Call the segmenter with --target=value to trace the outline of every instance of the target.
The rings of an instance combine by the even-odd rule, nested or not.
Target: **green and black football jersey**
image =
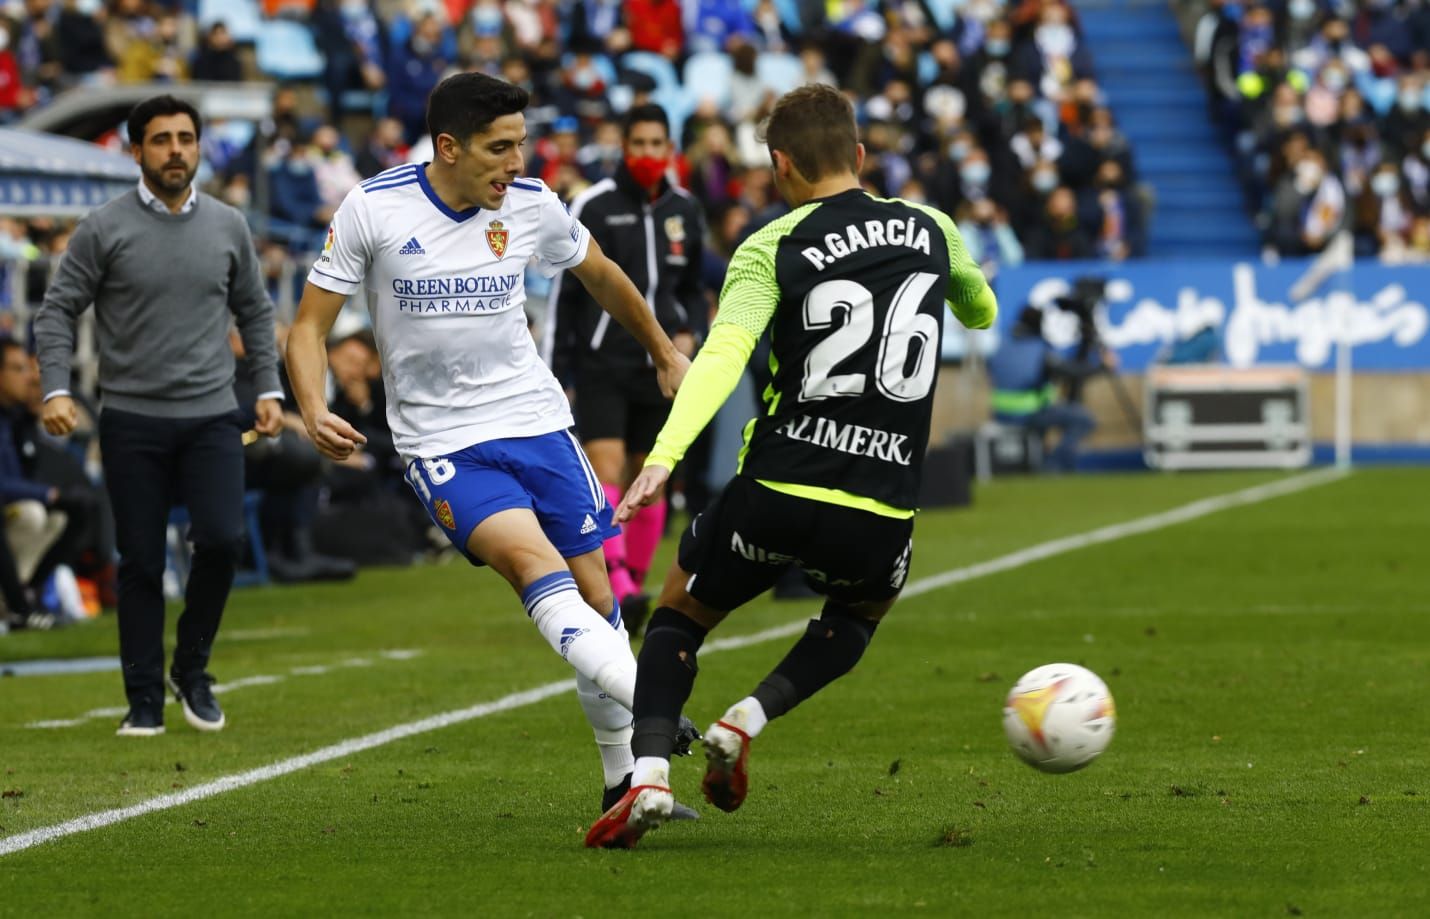
[[[764,412],[747,426],[739,471],[756,479],[842,491],[899,508],[915,509],[928,437],[946,298],[968,326],[985,326],[993,314],[977,315],[992,298],[980,270],[969,258],[954,223],[938,210],[898,199],[881,199],[854,188],[804,205],[755,233],[735,252],[721,297],[719,322],[735,322],[757,335],[770,324],[772,382],[763,394]]]

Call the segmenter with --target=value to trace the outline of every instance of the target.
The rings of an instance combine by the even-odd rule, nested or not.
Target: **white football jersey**
[[[406,458],[432,458],[493,439],[541,435],[572,426],[569,404],[559,384],[539,356],[524,315],[524,273],[533,256],[547,273],[579,265],[585,259],[590,235],[540,180],[521,178],[510,183],[500,210],[453,211],[436,196],[420,163],[389,169],[351,190],[338,210],[308,280],[327,291],[351,295],[363,289],[381,357],[389,423],[397,450]]]

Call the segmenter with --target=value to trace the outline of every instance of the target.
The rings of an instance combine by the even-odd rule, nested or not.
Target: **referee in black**
[[[708,305],[701,277],[704,222],[699,202],[668,178],[673,150],[666,111],[656,104],[631,107],[624,117],[623,160],[613,177],[599,181],[574,198],[570,208],[602,248],[644,294],[649,308],[679,350],[693,357],[698,336],[707,325]],[[615,324],[578,282],[558,274],[550,298],[555,305],[546,338],[546,358],[559,378],[572,385],[576,431],[613,508],[619,505],[623,492],[640,468],[670,410],[646,352],[632,336]],[[663,499],[644,508],[603,546],[611,585],[631,635],[638,635],[648,612],[648,599],[641,588],[665,527],[666,509]]]
[[[201,731],[221,731],[226,720],[213,695],[207,666],[241,550],[244,471],[241,416],[234,394],[234,362],[227,331],[236,323],[258,385],[255,428],[262,434],[278,434],[282,417],[273,314],[245,219],[239,211],[193,188],[199,160],[200,117],[191,104],[164,94],[138,103],[128,118],[130,149],[143,174],[138,187],[90,213],[77,227],[34,323],[45,398],[41,422],[52,435],[68,435],[77,425],[76,407],[69,389],[78,318],[93,302],[97,319],[102,409],[99,422],[103,466],[115,516],[120,563],[118,608],[121,658],[129,711],[117,733],[124,736],[153,736],[163,733],[165,600],[162,589],[169,509],[178,502],[188,508],[194,552],[169,680],[190,724]]]

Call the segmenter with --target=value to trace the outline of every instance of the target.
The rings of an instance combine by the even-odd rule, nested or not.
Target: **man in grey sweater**
[[[115,517],[120,559],[118,613],[124,682],[130,708],[117,733],[130,737],[163,733],[165,533],[170,506],[180,502],[188,508],[194,553],[169,681],[190,724],[203,731],[221,730],[226,720],[213,695],[207,666],[241,548],[244,471],[241,418],[233,391],[234,361],[226,333],[236,323],[258,385],[256,431],[276,435],[282,423],[273,315],[246,222],[240,212],[192,187],[199,160],[200,117],[190,104],[166,94],[136,105],[128,120],[131,151],[143,174],[138,188],[89,214],[78,226],[34,323],[45,399],[41,422],[52,435],[69,434],[78,422],[69,386],[78,317],[95,304],[100,356],[100,445]]]

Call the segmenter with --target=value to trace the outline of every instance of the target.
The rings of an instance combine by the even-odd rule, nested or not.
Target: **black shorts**
[[[693,520],[682,536],[678,555],[680,567],[693,575],[687,585],[688,592],[703,604],[719,611],[730,611],[770,589],[791,564],[801,567],[817,591],[841,603],[889,600],[898,594],[905,582],[911,562],[913,518],[899,519],[776,492],[745,476],[736,476],[712,505]]]
[[[669,413],[671,403],[661,394],[655,370],[651,367],[631,370],[595,371],[584,372],[575,385],[574,413],[578,435],[583,444],[592,440],[613,438],[624,441],[628,453],[647,453],[653,448],[657,436]]]

